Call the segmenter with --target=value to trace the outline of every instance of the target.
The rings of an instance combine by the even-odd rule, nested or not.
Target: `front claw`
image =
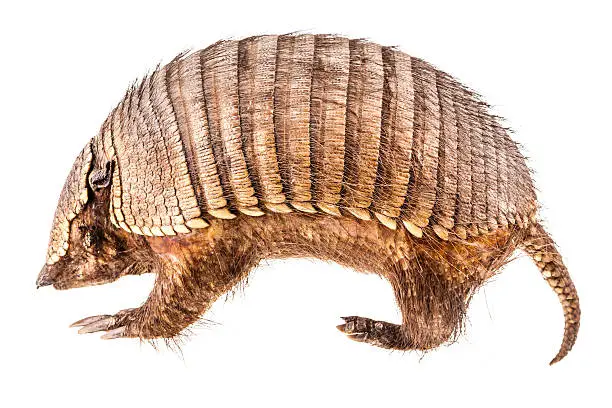
[[[126,326],[122,326],[108,331],[106,331],[108,332],[101,336],[101,339],[106,339],[104,340],[111,339],[119,338],[123,337],[127,337],[125,333],[126,333]]]
[[[77,333],[81,334],[92,333],[102,331],[107,331],[101,338],[104,339],[112,339],[124,337],[139,337],[136,335],[130,335],[130,331],[128,329],[129,324],[135,320],[135,314],[137,309],[125,309],[114,315],[102,315],[87,317],[71,324],[70,327],[80,327]]]
[[[357,342],[368,343],[382,348],[391,349],[404,350],[408,348],[409,344],[399,325],[394,324],[382,321],[376,321],[372,319],[356,316],[342,317],[346,324],[336,326],[338,330],[346,334],[349,339]]]

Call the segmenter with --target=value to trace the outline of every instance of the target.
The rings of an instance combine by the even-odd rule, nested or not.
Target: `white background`
[[[611,111],[610,11],[600,2],[470,3],[355,1],[343,3],[331,1],[269,2],[258,0],[247,2],[230,1],[204,2],[99,2],[3,2],[0,8],[1,217],[0,345],[0,406],[250,406],[517,406],[610,406],[610,262],[610,117]],[[516,131],[514,138],[525,145],[543,206],[542,216],[559,245],[580,294],[583,312],[581,332],[574,350],[557,366],[547,366],[561,342],[563,323],[559,302],[527,257],[520,257],[477,294],[470,309],[467,333],[458,343],[427,354],[389,352],[349,341],[334,327],[345,314],[399,321],[390,286],[380,279],[315,261],[270,262],[255,271],[246,290],[228,302],[218,302],[206,317],[220,324],[198,329],[179,354],[129,340],[101,341],[97,335],[80,336],[67,325],[80,318],[140,305],[153,284],[153,276],[124,278],[111,285],[59,292],[49,288],[35,291],[35,278],[44,261],[50,224],[62,184],[76,155],[97,129],[133,79],[185,49],[205,47],[219,39],[299,30],[367,38],[385,45],[396,45],[452,74],[484,95]]]

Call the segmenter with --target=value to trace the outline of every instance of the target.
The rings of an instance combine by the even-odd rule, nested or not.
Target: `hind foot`
[[[408,349],[410,345],[402,331],[401,326],[383,321],[376,321],[372,319],[357,316],[341,317],[347,323],[337,326],[338,330],[346,334],[349,339],[360,342],[368,343],[382,348],[403,350]]]

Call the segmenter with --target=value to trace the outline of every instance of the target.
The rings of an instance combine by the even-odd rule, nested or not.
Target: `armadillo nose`
[[[48,266],[46,264],[41,270],[36,281],[36,283],[37,289],[41,287],[51,285],[53,282],[50,275]]]

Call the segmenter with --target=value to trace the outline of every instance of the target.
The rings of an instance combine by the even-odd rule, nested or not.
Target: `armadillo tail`
[[[563,359],[569,352],[575,343],[580,323],[580,313],[579,300],[576,289],[557,249],[554,242],[541,225],[537,224],[530,227],[529,234],[521,246],[524,251],[533,259],[540,270],[544,278],[557,294],[563,309],[565,321],[564,337],[560,349],[557,354],[550,363],[551,365]]]

